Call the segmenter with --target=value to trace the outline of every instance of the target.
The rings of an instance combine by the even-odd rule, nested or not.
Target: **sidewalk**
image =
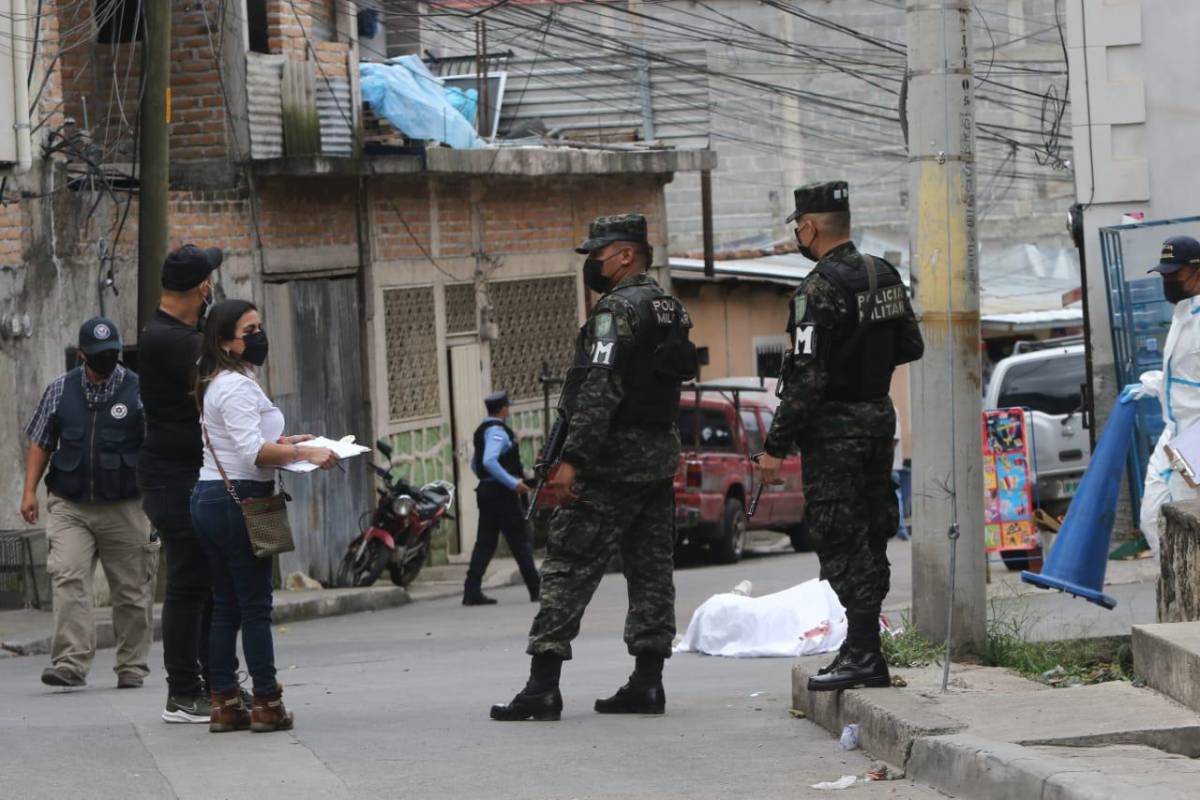
[[[407,591],[385,580],[367,588],[329,589],[305,591],[278,590],[274,594],[273,623],[279,625],[299,621],[398,607],[414,601],[437,599],[459,595],[462,591],[462,581],[425,581],[425,571]],[[20,610],[0,611],[0,658],[30,655],[44,655],[49,653],[53,634],[53,615],[48,611],[26,609]],[[515,562],[510,559],[494,559],[485,578],[485,589],[522,583]],[[95,608],[98,649],[108,649],[115,645],[110,607]],[[156,604],[154,611],[154,639],[161,640],[161,604]],[[430,568],[432,578],[441,577],[436,568]]]

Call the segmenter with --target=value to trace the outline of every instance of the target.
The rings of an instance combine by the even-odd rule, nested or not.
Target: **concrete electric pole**
[[[144,92],[139,115],[139,157],[138,308],[137,329],[139,333],[153,316],[160,302],[161,290],[161,269],[167,251],[168,231],[169,145],[172,4],[167,0],[147,0],[144,4],[144,51],[143,60]]]
[[[981,647],[986,637],[985,553],[983,531],[979,274],[976,241],[976,183],[973,82],[971,47],[971,4],[966,0],[907,0],[907,112],[911,209],[910,260],[915,299],[927,348],[913,371],[912,406],[914,453],[913,498],[913,621],[923,635],[933,641],[945,641],[949,632],[954,652]]]

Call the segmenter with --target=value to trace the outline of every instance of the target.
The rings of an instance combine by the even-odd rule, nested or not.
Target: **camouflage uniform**
[[[834,266],[850,275],[866,272],[865,257],[850,242],[828,251],[793,296],[788,328],[795,348],[785,360],[780,405],[764,447],[768,454],[782,458],[798,446],[802,457],[809,532],[821,564],[821,577],[829,581],[847,612],[877,613],[889,589],[890,570],[886,552],[887,538],[898,529],[898,510],[891,481],[895,411],[886,389],[894,366],[920,357],[923,347],[918,327],[893,268],[876,258],[876,267],[900,304],[885,325],[864,327],[885,339],[854,339],[847,358],[846,348],[857,330],[865,299],[859,294],[857,310],[845,290],[823,272]],[[887,353],[873,378],[879,397],[868,391],[851,400],[843,399],[854,392],[830,391],[854,361],[876,355],[888,339],[894,340],[895,353]],[[827,196],[844,182],[797,189],[797,209],[840,210]]]
[[[541,606],[531,630],[527,652],[571,659],[571,642],[579,632],[581,619],[616,545],[622,557],[630,597],[624,636],[630,654],[669,657],[675,630],[673,559],[675,539],[674,476],[678,468],[680,441],[674,420],[678,405],[678,380],[673,384],[674,402],[669,425],[643,427],[630,421],[627,409],[637,382],[631,379],[642,360],[654,358],[657,351],[646,352],[640,333],[647,317],[639,314],[638,304],[653,303],[655,309],[672,308],[680,324],[691,327],[685,309],[644,273],[623,281],[600,299],[577,339],[576,361],[563,392],[572,416],[562,459],[577,468],[573,492],[578,499],[558,507],[551,521],[546,558],[542,567]],[[639,215],[599,218],[592,223],[589,240],[578,249],[587,253],[613,241],[646,241],[645,219]]]

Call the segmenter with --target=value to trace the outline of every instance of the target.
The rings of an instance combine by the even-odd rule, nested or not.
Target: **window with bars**
[[[478,320],[475,295],[475,287],[473,283],[451,285],[445,286],[446,321],[447,333],[457,333],[476,332],[478,328]]]
[[[420,418],[436,415],[440,410],[440,395],[436,323],[433,287],[389,289],[384,291],[384,330],[386,339],[387,377],[390,418],[394,421]]]
[[[542,396],[542,387],[538,380],[544,362],[548,363],[552,374],[562,377],[572,361],[575,338],[579,329],[577,285],[575,276],[564,276],[490,283],[488,292],[494,318],[499,330],[499,338],[491,345],[492,385],[495,390],[506,390],[514,400],[530,399]]]

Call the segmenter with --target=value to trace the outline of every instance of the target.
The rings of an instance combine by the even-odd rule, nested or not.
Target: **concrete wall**
[[[1191,34],[1200,28],[1200,4],[1184,0],[1085,0],[1067,4],[1071,82],[1074,100],[1071,117],[1075,153],[1076,198],[1084,207],[1084,242],[1090,291],[1089,306],[1093,322],[1093,353],[1097,422],[1102,425],[1119,393],[1098,229],[1120,223],[1123,213],[1143,212],[1147,221],[1200,214],[1200,203],[1190,178],[1200,173],[1200,118],[1193,112],[1200,104],[1200,85],[1195,78],[1194,59],[1178,57],[1180,53],[1192,53]],[[1125,256],[1128,277],[1145,277],[1145,271],[1157,261],[1161,239],[1181,232],[1200,236],[1200,227],[1148,230],[1127,235]]]

